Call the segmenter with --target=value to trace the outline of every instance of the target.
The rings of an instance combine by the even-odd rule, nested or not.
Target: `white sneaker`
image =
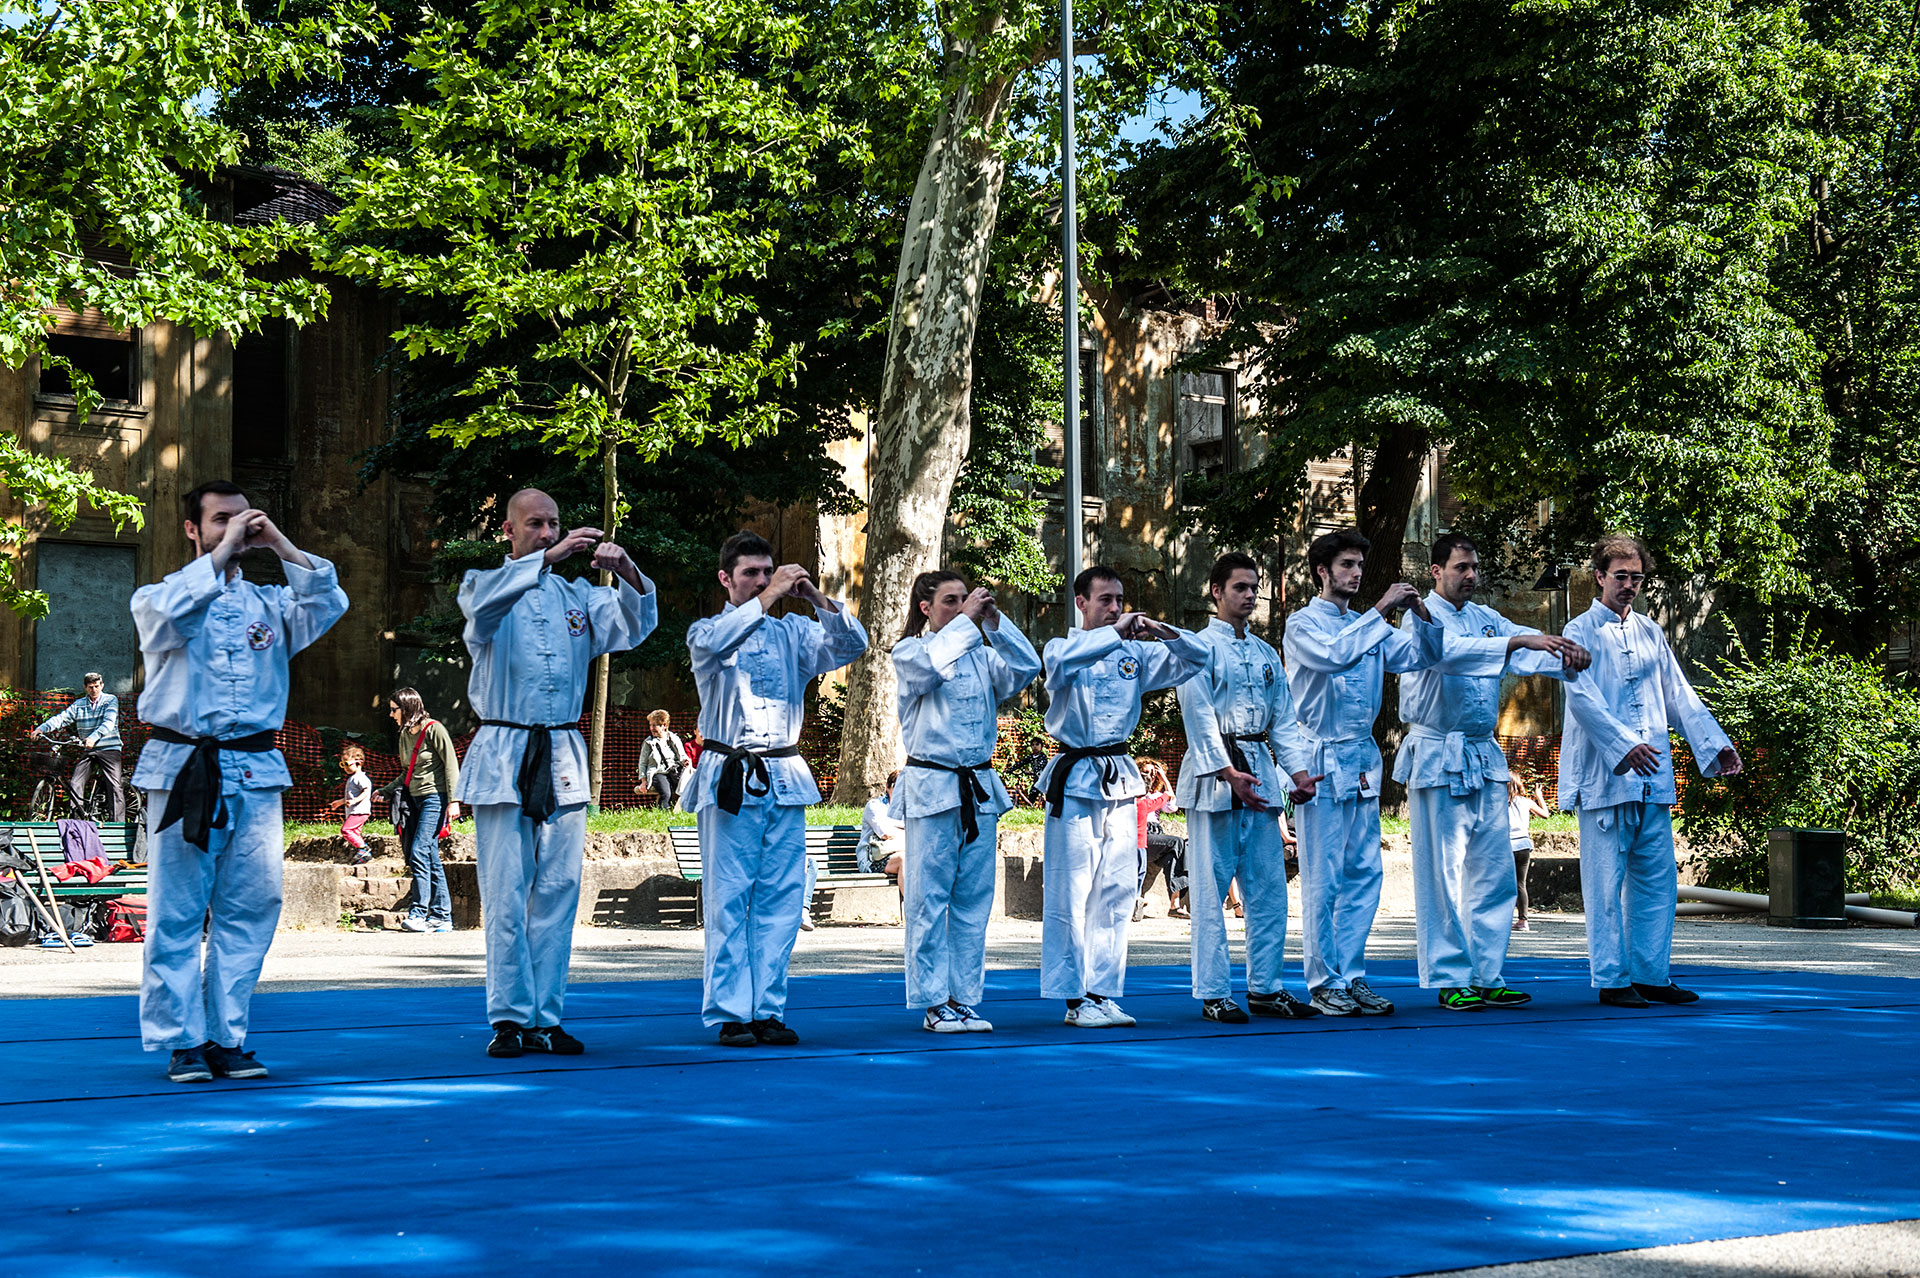
[[[430,925],[425,916],[415,916],[410,914],[400,921],[399,926],[402,930],[417,933],[424,933],[430,931]]]
[[[1064,1020],[1065,1025],[1081,1028],[1101,1028],[1108,1027],[1114,1023],[1109,1019],[1105,1004],[1088,999],[1082,1002],[1076,1007],[1068,1007]]]
[[[969,1032],[990,1032],[993,1028],[992,1024],[981,1016],[970,1006],[963,1004],[950,1008],[960,1016],[964,1029]]]
[[[1311,1006],[1318,1009],[1323,1015],[1341,1017],[1361,1015],[1361,1011],[1355,1000],[1345,989],[1331,988],[1323,988],[1312,993]]]
[[[1136,1025],[1135,1018],[1125,1012],[1117,1001],[1112,999],[1102,1000],[1099,1005],[1107,1015],[1107,1025],[1114,1027],[1131,1027]]]
[[[935,1033],[962,1033],[967,1031],[968,1027],[958,1012],[950,1006],[943,1004],[926,1010],[922,1028]]]
[[[1362,1015],[1390,1015],[1396,1009],[1391,1001],[1373,991],[1365,978],[1357,978],[1351,982],[1347,992],[1358,1007]]]

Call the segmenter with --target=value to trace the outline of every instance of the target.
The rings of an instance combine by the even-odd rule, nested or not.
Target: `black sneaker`
[[[737,1047],[754,1046],[760,1041],[751,1027],[739,1022],[727,1022],[720,1025],[718,1040],[721,1045]]]
[[[1533,1002],[1530,994],[1503,986],[1501,987],[1473,987],[1475,991],[1487,1007],[1497,1009],[1522,1007]]]
[[[523,1055],[524,1049],[522,1027],[512,1022],[498,1022],[493,1025],[495,1035],[486,1049],[489,1056],[497,1058],[516,1058]]]
[[[1689,1004],[1699,1000],[1699,994],[1670,983],[1664,986],[1653,986],[1635,982],[1631,988],[1647,1001],[1668,1004]]]
[[[179,1083],[210,1081],[213,1076],[203,1048],[176,1049],[171,1053],[167,1074],[170,1080]]]
[[[1239,1024],[1249,1023],[1250,1019],[1246,1011],[1230,998],[1205,1000],[1203,1007],[1203,1019],[1222,1023]]]
[[[776,1016],[762,1020],[751,1022],[748,1028],[759,1043],[776,1046],[793,1046],[799,1043],[799,1037],[795,1031],[788,1027]]]
[[[1603,1004],[1620,1007],[1644,1009],[1650,1006],[1649,1001],[1632,985],[1613,988],[1603,988],[1598,991],[1598,999]]]
[[[582,1042],[568,1033],[558,1025],[551,1027],[539,1027],[523,1030],[520,1035],[523,1051],[571,1056],[583,1054],[585,1049]]]
[[[1297,1019],[1316,1017],[1322,1014],[1320,1009],[1307,1002],[1298,999],[1283,989],[1271,994],[1248,993],[1248,1009],[1253,1015]]]
[[[1440,1007],[1448,1010],[1477,1012],[1485,1010],[1487,1004],[1481,995],[1471,988],[1465,987],[1453,987],[1439,990],[1437,1000]]]
[[[215,1077],[234,1079],[251,1079],[268,1077],[267,1066],[256,1061],[253,1052],[246,1052],[209,1042],[202,1049],[208,1066]]]

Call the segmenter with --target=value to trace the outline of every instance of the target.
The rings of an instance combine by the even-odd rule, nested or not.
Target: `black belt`
[[[906,766],[949,772],[957,775],[960,801],[961,825],[965,842],[973,842],[978,836],[978,803],[988,800],[991,794],[977,776],[979,770],[992,771],[991,759],[972,765],[947,765],[923,759],[909,757]]]
[[[549,725],[533,725],[483,719],[479,725],[524,730],[528,732],[516,778],[516,789],[520,799],[523,816],[536,824],[545,823],[558,807],[553,793],[551,732],[577,729],[577,722]]]
[[[1252,775],[1253,770],[1249,759],[1239,744],[1245,742],[1269,743],[1269,734],[1263,731],[1258,733],[1238,734],[1223,734],[1222,738],[1234,770]],[[1231,801],[1231,810],[1241,810],[1244,806],[1236,793]],[[1278,767],[1269,744],[1267,753]]]
[[[703,743],[703,751],[715,751],[726,755],[716,789],[716,801],[723,810],[736,816],[739,812],[745,796],[762,797],[771,792],[771,778],[765,763],[765,759],[795,757],[800,753],[797,745],[756,751],[709,740]],[[760,789],[753,789],[754,780],[760,781]]]
[[[1128,742],[1122,741],[1095,746],[1063,749],[1056,759],[1046,794],[1046,805],[1053,816],[1058,817],[1062,810],[1068,778],[1072,769],[1082,760],[1096,758],[1109,760],[1113,757],[1128,755]],[[1103,784],[1111,784],[1119,777],[1118,769],[1109,761],[1103,764]]]
[[[275,749],[275,730],[265,730],[238,738],[223,740],[212,736],[192,737],[163,726],[149,725],[151,738],[163,742],[193,746],[193,752],[174,779],[159,829],[164,830],[179,821],[185,841],[205,852],[211,830],[226,828],[227,813],[222,794],[222,778],[219,755],[222,750],[261,754]]]

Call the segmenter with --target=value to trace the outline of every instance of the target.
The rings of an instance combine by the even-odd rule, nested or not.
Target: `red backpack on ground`
[[[146,934],[147,906],[143,898],[121,897],[108,903],[106,909],[106,925],[103,939],[109,942],[142,942]]]

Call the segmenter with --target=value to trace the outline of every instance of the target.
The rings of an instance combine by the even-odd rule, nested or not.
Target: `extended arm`
[[[1294,614],[1286,629],[1285,648],[1289,664],[1324,673],[1337,673],[1349,669],[1375,646],[1393,635],[1392,626],[1375,610],[1370,608],[1352,614],[1336,629],[1321,629],[1319,620],[1306,611]]]
[[[893,647],[891,657],[901,689],[912,695],[923,695],[936,689],[953,675],[956,664],[964,655],[980,645],[982,637],[980,629],[965,614],[955,617],[938,632],[903,639]]]
[[[1044,656],[1045,686],[1050,695],[1059,695],[1069,688],[1077,676],[1114,651],[1123,642],[1117,630],[1111,625],[1089,630],[1075,630],[1046,644]]]
[[[1177,686],[1206,668],[1211,651],[1206,641],[1192,632],[1168,625],[1174,636],[1156,644],[1145,645],[1143,649],[1142,689],[1157,690]]]
[[[216,572],[210,555],[204,555],[158,582],[141,588],[134,593],[130,605],[142,653],[157,653],[185,647],[204,625],[207,606],[226,589],[226,577]]]
[[[990,645],[993,693],[996,703],[1006,700],[1025,688],[1042,671],[1043,665],[1039,655],[1025,635],[1002,615],[987,637]]]
[[[1430,668],[1445,657],[1448,637],[1444,626],[1436,620],[1410,612],[1404,630],[1394,630],[1390,627],[1383,649],[1385,669],[1391,672],[1400,673]]]
[[[314,642],[344,615],[349,606],[348,596],[338,584],[336,568],[329,560],[315,556],[304,556],[306,567],[290,558],[283,560],[283,567],[288,583],[282,606],[282,619],[290,654],[299,652]]]
[[[697,620],[689,627],[687,638],[693,668],[697,672],[712,670],[720,666],[769,619],[758,599],[750,599],[746,603],[720,615]]]
[[[510,559],[499,569],[469,571],[463,579],[458,596],[458,604],[466,620],[462,638],[469,647],[483,646],[490,643],[507,615],[522,596],[537,586],[540,572],[545,565],[543,556],[530,553],[517,559]]]
[[[803,677],[810,679],[850,664],[865,652],[869,642],[867,634],[857,617],[843,606],[823,596],[814,602],[817,619],[807,626],[808,633],[801,647]]]
[[[650,581],[633,569],[643,588],[637,588],[626,575],[617,575],[613,586],[592,587],[588,603],[594,656],[630,649],[640,644],[656,628],[658,619],[657,594]]]
[[[1665,646],[1662,679],[1667,719],[1670,724],[1677,725],[1693,754],[1703,776],[1711,777],[1738,772],[1741,766],[1738,754],[1729,738],[1686,678],[1669,644]]]

